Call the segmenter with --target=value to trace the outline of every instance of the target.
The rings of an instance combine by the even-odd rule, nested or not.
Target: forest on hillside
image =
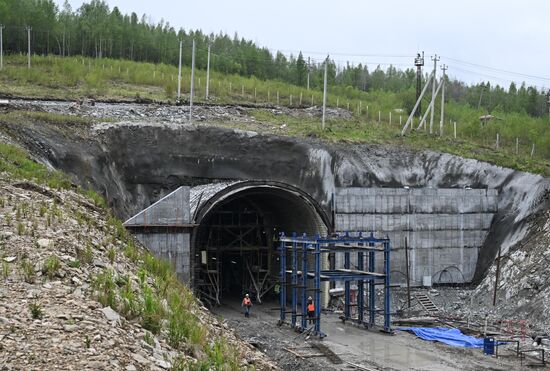
[[[117,7],[110,8],[105,0],[92,0],[73,10],[67,1],[60,8],[51,0],[0,0],[0,24],[4,26],[2,40],[5,53],[25,53],[27,49],[27,27],[31,28],[31,47],[34,54],[69,56],[79,55],[90,57],[123,59],[177,65],[180,39],[184,42],[183,64],[191,65],[191,41],[195,40],[197,49],[196,62],[199,69],[206,69],[208,45],[211,45],[211,67],[219,72],[257,78],[263,80],[278,80],[305,87],[308,81],[312,89],[322,89],[324,66],[324,61],[306,59],[302,54],[286,56],[280,52],[273,52],[237,35],[217,34],[205,34],[199,30],[178,29],[162,20],[157,24],[150,23],[148,15],[122,14]],[[534,117],[541,117],[548,114],[547,97],[534,86],[528,86],[524,83],[519,86],[512,82],[509,86],[494,85],[488,82],[472,85],[456,80],[448,80],[446,86],[446,99],[467,105],[484,113],[495,113],[524,112]],[[346,64],[339,69],[333,59],[328,60],[328,84],[368,92],[381,91],[397,93],[405,109],[410,110],[414,104],[416,72],[413,67],[403,70],[390,65],[385,69],[378,66],[370,72],[366,64]],[[429,73],[424,70],[424,81]]]

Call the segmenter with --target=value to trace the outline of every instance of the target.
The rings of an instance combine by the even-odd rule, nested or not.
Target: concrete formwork
[[[392,242],[392,278],[394,282],[403,282],[406,276],[405,255],[405,244],[409,246],[410,272],[411,284],[422,285],[423,277],[428,276],[436,283],[457,283],[470,282],[475,272],[479,250],[483,246],[498,206],[498,192],[493,189],[439,189],[421,188],[417,189],[399,188],[355,188],[337,188],[334,201],[335,229],[339,232],[375,231],[387,234]],[[343,257],[337,255],[335,264],[340,267],[343,263]]]
[[[190,252],[190,235],[192,226],[190,212],[190,188],[184,186],[178,188],[174,191],[126,221],[124,224],[142,244],[157,256],[170,262],[174,268],[179,279],[190,284],[191,275]]]

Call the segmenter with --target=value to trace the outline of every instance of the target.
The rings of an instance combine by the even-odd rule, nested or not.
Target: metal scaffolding
[[[372,329],[375,325],[376,314],[382,312],[384,320],[383,331],[391,333],[390,317],[391,313],[390,298],[390,238],[375,238],[372,232],[365,238],[360,232],[356,238],[348,234],[331,237],[309,236],[305,234],[301,236],[293,235],[288,237],[281,233],[279,250],[280,270],[279,274],[280,286],[280,324],[285,322],[287,314],[291,314],[291,327],[301,331],[307,330],[307,307],[308,292],[312,292],[315,304],[313,334],[320,337],[327,336],[321,330],[321,281],[339,281],[344,282],[344,308],[343,321],[348,320]],[[329,269],[325,270],[321,268],[321,254],[328,254],[337,252],[344,253],[344,268]],[[376,310],[376,285],[384,285],[383,310]],[[357,281],[357,303],[352,303],[350,285],[352,281]],[[383,254],[383,272],[376,272],[376,259],[379,254]],[[351,264],[351,254],[357,254],[357,266],[352,269]],[[353,306],[357,306],[357,317],[351,317],[351,310]],[[365,284],[368,290],[368,299],[365,304]],[[368,313],[368,321],[365,320],[365,313]],[[298,299],[299,293],[301,297],[300,304]],[[299,326],[298,316],[301,320]]]

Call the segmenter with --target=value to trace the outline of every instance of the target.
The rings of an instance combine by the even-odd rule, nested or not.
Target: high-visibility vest
[[[249,306],[251,305],[251,301],[250,299],[245,297],[243,301],[243,303],[245,306]]]
[[[308,312],[314,312],[315,308],[313,303],[309,303],[307,307]]]

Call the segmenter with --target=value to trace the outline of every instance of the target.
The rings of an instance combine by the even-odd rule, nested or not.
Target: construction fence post
[[[280,272],[279,276],[280,282],[280,323],[284,322],[286,317],[286,253],[285,242],[281,240],[279,249],[280,259]],[[284,238],[284,233],[280,235]]]
[[[315,300],[315,314],[314,312],[315,320],[315,333],[320,336],[321,302],[321,250],[319,240],[321,236],[317,236],[317,241],[315,244],[315,286],[314,284],[315,294],[314,296]]]
[[[296,319],[297,315],[296,311],[297,307],[297,254],[297,247],[296,234],[294,231],[293,235],[292,250],[292,262],[291,293],[291,308],[292,312],[291,317],[291,327],[295,329],[296,323]]]

